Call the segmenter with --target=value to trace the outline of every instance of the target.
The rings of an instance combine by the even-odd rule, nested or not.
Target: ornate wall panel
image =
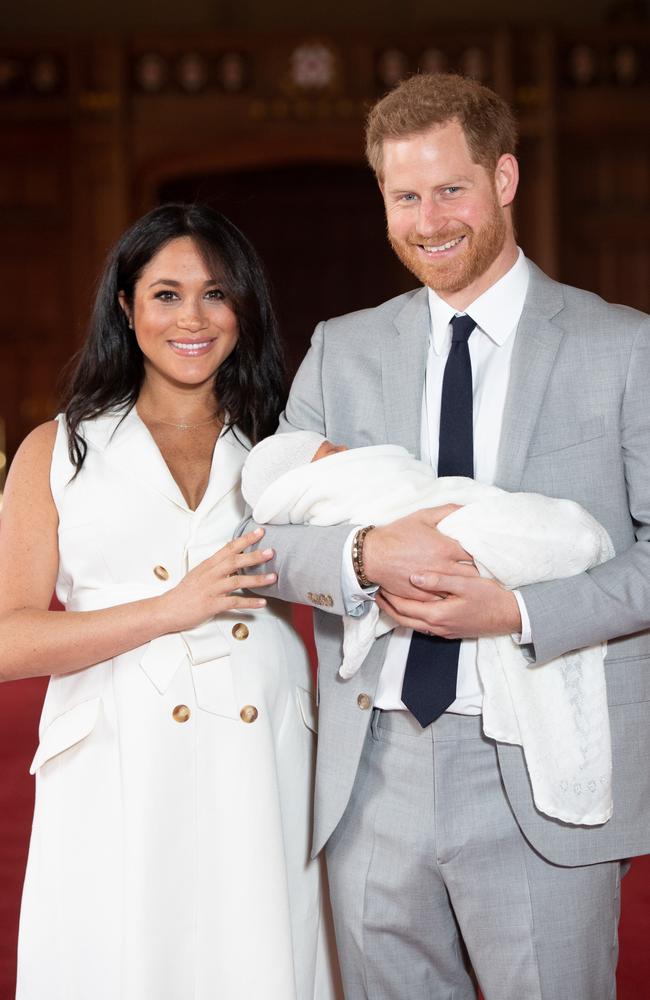
[[[0,120],[4,145],[0,169],[0,288],[5,306],[0,317],[0,418],[5,416],[10,451],[28,428],[52,412],[59,369],[79,340],[97,274],[110,244],[129,221],[164,197],[210,197],[242,222],[269,261],[294,362],[301,355],[316,319],[377,301],[412,284],[384,246],[381,207],[372,178],[363,166],[362,125],[368,105],[407,74],[419,70],[458,70],[486,81],[513,102],[520,120],[522,180],[517,211],[519,237],[528,254],[553,275],[640,307],[650,309],[650,139],[650,32],[646,26],[585,30],[507,29],[464,24],[408,33],[289,34],[269,36],[227,32],[198,35],[143,35],[107,41],[30,38],[0,45]]]

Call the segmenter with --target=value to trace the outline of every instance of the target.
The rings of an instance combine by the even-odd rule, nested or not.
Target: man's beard
[[[487,271],[502,250],[505,243],[507,231],[504,214],[495,197],[493,211],[488,221],[478,231],[466,226],[446,229],[426,239],[418,236],[416,231],[403,240],[397,240],[388,234],[391,245],[402,263],[424,284],[439,293],[456,293],[469,286]],[[452,258],[436,260],[435,254],[431,256],[431,261],[422,259],[422,254],[415,245],[439,246],[464,236],[461,252]]]

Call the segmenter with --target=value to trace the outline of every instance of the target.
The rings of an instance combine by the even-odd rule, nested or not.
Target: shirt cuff
[[[522,627],[521,634],[513,634],[512,637],[514,641],[520,645],[528,645],[532,644],[531,624],[524,600],[520,591],[515,589],[512,592],[516,599],[520,614]]]
[[[377,590],[377,586],[362,588],[357,579],[352,560],[352,550],[354,537],[361,526],[355,526],[351,531],[343,547],[341,569],[341,588],[344,608],[346,614],[356,618],[362,616],[367,612]]]

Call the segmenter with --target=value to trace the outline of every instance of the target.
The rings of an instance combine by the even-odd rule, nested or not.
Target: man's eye
[[[454,194],[460,191],[460,187],[456,186],[450,186],[445,189],[446,193]]]
[[[407,193],[402,196],[402,200],[411,202],[417,200],[417,196],[413,193]]]

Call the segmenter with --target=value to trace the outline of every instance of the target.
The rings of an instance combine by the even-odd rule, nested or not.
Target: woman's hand
[[[264,529],[259,528],[230,542],[190,571],[179,584],[158,598],[167,626],[166,631],[175,632],[194,627],[225,611],[260,608],[266,605],[266,599],[257,597],[248,597],[234,592],[244,588],[261,587],[273,583],[277,577],[275,573],[255,575],[241,573],[245,569],[267,562],[274,554],[272,549],[255,550],[246,554],[244,550],[260,541],[264,534]]]

